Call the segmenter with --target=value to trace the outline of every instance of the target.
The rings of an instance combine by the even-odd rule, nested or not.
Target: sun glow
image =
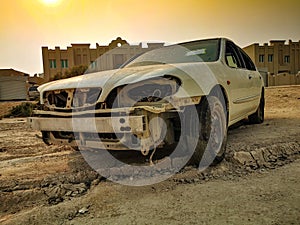
[[[48,6],[55,6],[59,4],[61,0],[41,0],[42,3]]]

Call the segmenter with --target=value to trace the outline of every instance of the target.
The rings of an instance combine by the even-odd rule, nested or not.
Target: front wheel
[[[48,131],[41,131],[42,133],[42,139],[44,143],[48,145],[52,145],[51,139],[50,136],[50,132]]]
[[[226,147],[227,139],[227,111],[225,107],[225,100],[222,94],[220,97],[213,96],[209,96],[204,99],[197,107],[197,111],[200,125],[197,143],[194,152],[190,161],[193,164],[199,165],[199,168],[207,167],[212,164],[216,164],[220,162],[224,159]],[[189,124],[191,131],[195,130],[193,127],[195,126],[193,118],[189,118]],[[193,136],[192,131],[190,136]],[[194,133],[194,137],[196,136]]]

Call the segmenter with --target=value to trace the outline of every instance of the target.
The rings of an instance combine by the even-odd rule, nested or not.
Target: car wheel
[[[187,118],[189,127],[190,125],[190,136],[187,142],[187,147],[192,142],[191,138],[196,136],[194,132],[199,132],[197,135],[198,139],[196,141],[195,149],[190,161],[190,164],[198,165],[201,167],[207,167],[212,164],[214,165],[220,162],[224,159],[226,147],[227,139],[227,112],[225,108],[225,101],[223,95],[219,95],[219,97],[213,96],[209,96],[204,99],[197,107],[197,112],[199,120],[199,129],[195,128],[195,121],[194,117]]]
[[[42,131],[42,139],[44,143],[48,145],[52,145],[52,143],[50,139],[50,132],[46,131]]]
[[[255,113],[252,114],[248,117],[250,125],[251,124],[258,124],[263,123],[264,119],[264,107],[265,103],[264,98],[264,92],[262,92],[260,100],[260,104],[259,104],[258,108]]]

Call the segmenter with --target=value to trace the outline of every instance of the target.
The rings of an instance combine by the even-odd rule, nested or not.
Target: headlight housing
[[[124,86],[118,88],[117,98],[115,98],[114,107],[124,107],[133,106],[142,103],[165,102],[169,96],[174,95],[178,90],[181,84],[179,79],[169,75],[164,75],[166,76],[146,80]]]

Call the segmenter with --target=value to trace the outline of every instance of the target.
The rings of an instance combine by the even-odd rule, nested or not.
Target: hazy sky
[[[210,37],[222,36],[230,38],[242,47],[246,46],[255,42],[260,43],[265,43],[272,39],[300,41],[300,0],[251,0],[247,1],[239,0],[104,0],[59,0],[51,4],[51,0],[0,0],[0,53],[0,68],[12,68],[32,74],[43,72],[41,46],[52,48],[59,46],[64,49],[72,43],[91,43],[91,47],[95,47],[95,44],[106,45],[113,39],[120,37],[127,40],[131,44],[136,44],[141,42],[158,41],[173,43]]]

